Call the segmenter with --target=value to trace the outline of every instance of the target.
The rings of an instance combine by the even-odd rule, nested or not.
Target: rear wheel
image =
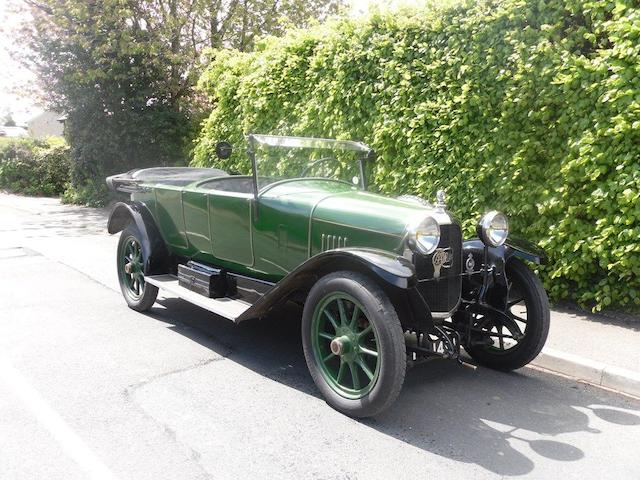
[[[472,315],[472,326],[477,332],[470,345],[465,346],[465,350],[479,363],[494,369],[509,371],[525,366],[537,356],[545,344],[550,324],[550,310],[547,295],[539,279],[524,263],[517,259],[510,259],[506,266],[506,275],[510,285],[504,318],[488,315]]]
[[[355,272],[338,272],[321,278],[311,290],[304,305],[302,330],[304,353],[312,378],[328,403],[334,408],[350,416],[363,417],[375,415],[390,406],[397,397],[404,381],[406,366],[406,351],[403,331],[393,305],[379,286],[368,278]]]
[[[117,264],[118,276],[121,290],[126,301],[129,307],[138,311],[144,311],[149,309],[154,303],[157,297],[158,292],[158,288],[145,282],[144,274],[145,274],[144,255],[141,235],[134,224],[129,224],[121,234],[118,245],[117,252]]]

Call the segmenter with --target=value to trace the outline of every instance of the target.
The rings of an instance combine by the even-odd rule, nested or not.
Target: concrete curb
[[[530,365],[535,366],[589,383],[637,397],[640,397],[640,373],[578,356],[546,348],[539,355]]]

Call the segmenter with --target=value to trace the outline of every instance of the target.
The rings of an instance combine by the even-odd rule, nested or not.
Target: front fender
[[[344,270],[354,270],[373,276],[391,288],[406,290],[411,289],[416,283],[415,269],[412,263],[405,258],[382,250],[372,249],[345,248],[327,251],[313,256],[281,280],[269,291],[238,318],[237,322],[251,318],[258,318],[263,316],[276,304],[284,300],[297,290],[309,290],[319,278],[332,272]]]
[[[130,203],[118,202],[114,206],[109,216],[107,227],[108,233],[113,234],[122,231],[131,223],[135,224],[141,236],[142,251],[145,268],[145,274],[150,275],[167,273],[167,260],[169,257],[169,252],[151,214],[146,206],[140,202],[134,202]]]
[[[462,297],[468,301],[475,299],[485,300],[487,285],[482,288],[483,280],[482,266],[487,272],[489,285],[493,286],[493,302],[504,302],[508,294],[508,283],[506,275],[506,265],[509,259],[515,257],[539,264],[546,263],[547,257],[544,251],[532,243],[521,239],[508,238],[504,245],[497,247],[490,247],[486,249],[487,255],[485,266],[485,244],[479,239],[468,240],[463,243],[463,267],[469,267],[474,263],[474,269],[466,271],[473,273],[463,276],[463,284]],[[468,261],[473,258],[473,262]]]
[[[537,264],[547,264],[548,258],[545,251],[532,242],[518,237],[509,237],[505,243],[505,259],[515,256]]]
[[[488,252],[489,260],[500,260],[502,264],[512,257],[516,257],[538,264],[545,264],[547,261],[547,256],[544,250],[533,243],[523,239],[509,237],[505,243],[499,247],[489,247]],[[468,258],[468,254],[472,254],[476,264],[483,261],[484,250],[485,246],[481,240],[476,238],[463,242],[463,251],[464,259]]]

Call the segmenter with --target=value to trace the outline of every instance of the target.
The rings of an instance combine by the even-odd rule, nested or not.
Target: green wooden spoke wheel
[[[406,367],[406,354],[403,331],[392,303],[379,286],[369,278],[359,273],[345,271],[328,275],[320,279],[311,290],[307,299],[303,315],[303,342],[307,364],[315,383],[331,406],[351,416],[362,417],[374,415],[382,411],[395,400],[403,384]]]
[[[145,282],[145,267],[143,247],[140,234],[134,225],[129,225],[122,233],[119,242],[117,252],[117,267],[120,286],[124,297],[130,307],[135,310],[142,311],[149,309],[154,303],[158,293],[158,288]]]
[[[129,237],[125,240],[124,255],[120,261],[124,263],[122,270],[124,282],[129,291],[129,294],[132,298],[139,299],[144,292],[144,277],[143,268],[142,251],[139,241],[134,237]]]
[[[362,305],[350,295],[340,292],[327,295],[317,306],[314,312],[312,332],[312,346],[315,360],[323,376],[336,392],[348,398],[360,398],[372,389],[379,375],[380,367],[377,336],[374,328],[367,318]]]

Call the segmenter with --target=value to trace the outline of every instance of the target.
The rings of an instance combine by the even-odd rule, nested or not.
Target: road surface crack
[[[197,369],[219,361],[225,360],[231,352],[229,348],[223,355],[219,356],[202,359],[195,363],[158,374],[151,377],[130,385],[124,389],[123,394],[125,401],[137,408],[144,416],[159,425],[166,437],[186,452],[188,458],[196,464],[206,478],[212,479],[214,478],[201,463],[202,454],[185,442],[179,440],[177,432],[166,423],[160,421],[152,415],[139,403],[134,398],[137,390],[163,378]]]
[[[187,372],[207,365],[217,361],[221,361],[226,359],[230,352],[229,351],[217,357],[212,357],[200,360],[197,363],[175,369],[155,375],[151,377],[130,385],[124,390],[124,395],[126,399],[131,399],[136,390],[157,380],[176,374]]]

